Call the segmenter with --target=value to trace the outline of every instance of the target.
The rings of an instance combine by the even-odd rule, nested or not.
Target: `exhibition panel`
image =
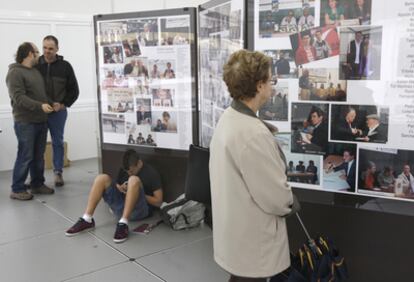
[[[288,160],[288,179],[294,187],[354,195],[363,195],[411,201],[414,197],[414,178],[410,171],[414,164],[412,160],[414,132],[413,128],[412,91],[413,66],[411,62],[413,56],[411,28],[413,1],[357,0],[353,1],[337,0],[254,0],[252,15],[255,21],[249,21],[248,28],[253,30],[254,41],[249,43],[250,48],[264,52],[273,59],[273,75],[278,81],[268,102],[259,112],[260,117],[278,127],[280,132],[276,138],[281,143]]]
[[[244,48],[246,43],[245,36],[246,28],[245,15],[246,11],[245,0],[220,1],[214,0],[199,6],[199,28],[198,32],[199,52],[199,83],[200,105],[200,129],[201,145],[208,148],[215,127],[224,109],[230,105],[231,99],[226,86],[222,78],[223,72],[223,66],[231,54],[236,51]]]
[[[259,117],[277,127],[279,131],[275,138],[280,144],[287,158],[288,180],[294,188],[304,188],[303,192],[318,195],[314,191],[333,192],[336,204],[341,196],[354,198],[352,206],[368,201],[371,197],[409,201],[414,200],[414,177],[411,172],[413,130],[412,90],[413,74],[410,20],[414,2],[407,1],[392,4],[384,0],[333,1],[323,0],[213,0],[199,6],[197,34],[195,9],[191,8],[95,16],[96,47],[102,148],[121,151],[126,147],[134,147],[149,155],[156,153],[153,148],[169,149],[166,154],[184,156],[190,144],[198,144],[207,148],[221,114],[232,102],[222,77],[224,64],[232,52],[244,48],[261,51],[272,58],[273,91],[269,100],[258,112]]]
[[[195,8],[189,8],[179,9],[122,14],[100,15],[94,17],[95,23],[97,70],[99,90],[98,94],[101,128],[101,140],[103,144],[139,146],[181,150],[188,150],[189,145],[198,138],[193,118],[196,114],[196,65]]]

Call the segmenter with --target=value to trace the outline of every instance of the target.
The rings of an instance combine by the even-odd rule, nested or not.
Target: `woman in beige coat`
[[[271,59],[260,52],[252,52],[241,50],[232,55],[224,68],[224,78],[233,101],[231,107],[227,108],[221,117],[215,130],[210,146],[210,174],[212,201],[214,256],[216,262],[231,274],[230,281],[264,281],[290,267],[289,248],[285,221],[284,217],[297,209],[291,190],[287,182],[285,159],[273,136],[275,128],[261,121],[256,115],[257,111],[270,97],[272,88],[271,73]]]

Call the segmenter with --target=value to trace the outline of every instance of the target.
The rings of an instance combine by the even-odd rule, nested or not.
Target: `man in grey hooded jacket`
[[[10,198],[20,200],[29,200],[33,198],[33,194],[53,194],[54,190],[48,187],[44,183],[44,153],[46,144],[47,128],[47,114],[53,112],[53,108],[50,105],[46,93],[42,76],[34,67],[38,63],[39,52],[36,46],[32,43],[28,42],[24,42],[18,48],[16,55],[16,63],[10,65],[9,70],[7,74],[6,81],[10,97],[14,120],[14,128],[18,143],[17,157],[14,166]],[[31,193],[28,192],[24,183],[30,170],[31,178]]]

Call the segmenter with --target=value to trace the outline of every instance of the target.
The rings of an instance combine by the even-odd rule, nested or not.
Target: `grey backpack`
[[[204,204],[195,201],[189,200],[185,198],[185,194],[183,194],[172,202],[168,203],[163,203],[160,208],[162,218],[165,223],[175,230],[178,230],[190,228],[197,226],[204,220],[205,214],[205,208]]]

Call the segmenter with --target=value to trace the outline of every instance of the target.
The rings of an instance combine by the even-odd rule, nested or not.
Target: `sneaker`
[[[56,173],[54,178],[54,182],[56,187],[60,187],[64,185],[63,176],[62,178],[62,173]]]
[[[33,199],[33,195],[30,193],[26,191],[21,191],[23,192],[11,192],[10,197],[11,199],[20,200],[24,201]]]
[[[127,240],[129,234],[128,225],[124,223],[118,223],[116,229],[113,240],[116,243],[121,243]]]
[[[37,188],[33,188],[32,186],[31,193],[34,194],[53,194],[55,192],[54,189],[53,189],[49,187],[44,184],[43,185]]]
[[[66,231],[65,235],[69,237],[74,236],[82,232],[85,232],[90,230],[94,228],[95,227],[95,223],[93,217],[92,220],[90,223],[86,221],[82,218],[79,218],[79,219],[71,228]]]

